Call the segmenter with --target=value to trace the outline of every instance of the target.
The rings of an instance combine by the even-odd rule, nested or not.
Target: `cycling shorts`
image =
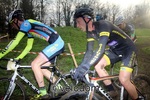
[[[59,36],[57,40],[53,43],[49,45],[44,49],[42,51],[43,54],[48,58],[51,63],[53,63],[55,59],[55,57],[62,53],[64,50],[64,42],[60,36]]]
[[[120,55],[118,55],[110,49],[109,49],[105,51],[105,55],[109,58],[111,64],[114,64],[120,61],[121,61],[121,67],[127,67],[132,68],[133,66],[133,62],[135,58],[136,55],[134,50],[128,50],[128,53]]]

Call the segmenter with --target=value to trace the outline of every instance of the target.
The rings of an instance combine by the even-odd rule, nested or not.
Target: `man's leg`
[[[108,76],[109,75],[105,69],[104,67],[110,64],[109,58],[108,58],[105,56],[104,55],[100,61],[99,61],[95,67],[95,69],[99,76],[100,77]],[[111,81],[112,80],[105,80],[103,81],[107,88],[110,93],[111,96],[114,97],[117,95],[116,90],[115,92]]]
[[[132,69],[127,67],[122,67],[124,68],[121,68],[119,76],[119,79],[121,83],[125,88],[133,100],[135,100],[139,97],[138,96],[135,86],[131,83],[130,78],[132,73]]]
[[[47,80],[50,80],[51,72],[47,69],[42,69],[42,72],[44,76],[45,76]],[[43,66],[50,66],[51,64],[52,63],[48,62],[42,65]],[[57,80],[56,79],[53,75],[53,80],[52,78],[51,83],[53,83]],[[43,54],[43,56],[44,56],[44,55]],[[46,57],[45,58],[46,60]]]
[[[44,56],[40,54],[34,59],[35,60],[31,63],[32,69],[33,71],[37,82],[39,87],[40,91],[42,94],[43,95],[47,94],[44,82],[42,70],[40,67],[40,66],[48,60],[44,59]]]

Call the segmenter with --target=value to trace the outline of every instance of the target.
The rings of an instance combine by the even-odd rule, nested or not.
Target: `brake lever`
[[[87,73],[83,79],[84,82],[88,85],[92,87],[94,87],[94,84],[93,84],[89,82],[90,80],[89,79],[89,75]]]

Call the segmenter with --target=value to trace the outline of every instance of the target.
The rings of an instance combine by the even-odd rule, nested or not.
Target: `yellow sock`
[[[39,91],[40,89],[40,93],[42,96],[47,94],[47,92],[45,87],[40,87]]]

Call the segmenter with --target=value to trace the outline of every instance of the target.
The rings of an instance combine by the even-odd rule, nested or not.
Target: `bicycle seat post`
[[[48,93],[50,93],[50,89],[52,84],[54,83],[53,80],[54,74],[56,70],[57,72],[56,68],[57,56],[56,56],[54,60],[53,65],[50,67],[51,71],[49,83],[48,89]]]

